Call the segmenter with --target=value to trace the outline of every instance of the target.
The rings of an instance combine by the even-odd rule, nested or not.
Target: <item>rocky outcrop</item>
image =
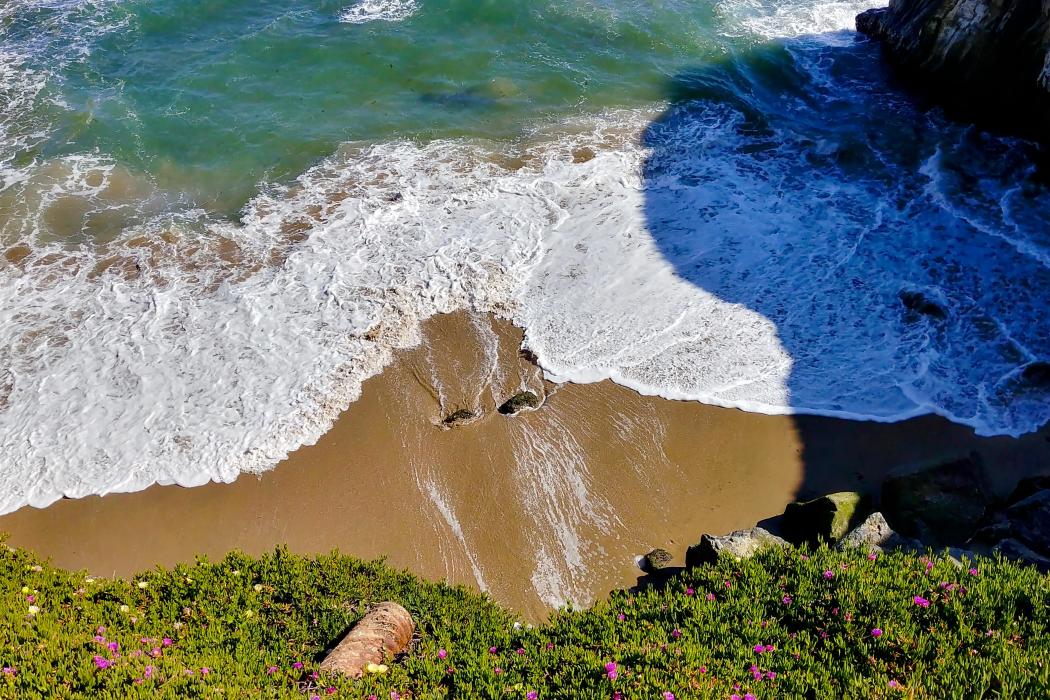
[[[923,551],[924,547],[921,542],[897,534],[889,525],[882,513],[877,512],[872,514],[840,541],[838,547],[843,550],[860,548],[869,553],[894,550]]]
[[[934,546],[957,545],[966,542],[984,517],[994,498],[979,459],[974,456],[946,463],[896,472],[887,477],[882,488],[882,509],[890,523],[903,534]]]
[[[451,427],[463,425],[471,422],[476,419],[476,415],[473,411],[466,409],[459,409],[449,414],[442,422],[446,427]]]
[[[765,548],[777,546],[782,547],[791,546],[787,541],[759,527],[755,527],[745,530],[739,530],[723,536],[703,535],[699,544],[689,547],[686,556],[686,565],[690,567],[716,562],[721,553],[740,558],[748,558]]]
[[[971,540],[978,545],[990,546],[1005,556],[1024,560],[1037,566],[1045,571],[1050,570],[1050,480],[1046,477],[1037,477],[1021,481],[1004,506],[990,513]]]
[[[999,126],[1018,128],[1044,139],[1050,136],[1050,14],[1050,0],[891,0],[888,8],[870,10],[857,17],[857,30],[882,42],[887,58],[898,67],[902,78],[918,81],[951,109],[962,111]]]
[[[845,536],[853,523],[862,512],[865,500],[862,495],[856,492],[849,491],[829,494],[807,502],[795,502],[788,505],[783,515],[783,526],[786,535],[795,542],[805,542],[816,545],[821,541],[835,542]]]

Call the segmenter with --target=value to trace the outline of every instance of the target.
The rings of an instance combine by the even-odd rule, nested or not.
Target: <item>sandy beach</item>
[[[428,320],[422,345],[401,353],[386,371],[366,383],[363,394],[317,444],[300,449],[269,473],[196,488],[157,486],[141,492],[61,501],[45,509],[26,508],[0,518],[0,532],[10,532],[10,544],[37,550],[61,566],[87,569],[97,575],[124,575],[153,566],[192,561],[196,554],[218,557],[235,548],[256,554],[283,544],[302,554],[338,550],[364,558],[381,557],[421,575],[477,587],[534,620],[564,601],[587,604],[611,589],[633,584],[639,574],[634,559],[655,546],[666,548],[678,557],[705,532],[723,533],[780,513],[787,502],[837,489],[875,489],[884,474],[893,467],[975,451],[983,456],[1000,491],[1008,491],[1019,477],[1050,463],[1050,430],[1020,438],[977,438],[971,430],[932,416],[890,425],[809,417],[769,416],[640,395],[613,383],[552,385],[520,351],[521,331],[490,316],[458,313]],[[540,409],[504,417],[496,407],[522,388],[545,397]],[[443,418],[462,408],[478,414],[477,420],[449,428]]]

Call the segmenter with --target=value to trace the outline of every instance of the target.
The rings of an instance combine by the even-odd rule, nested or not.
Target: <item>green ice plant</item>
[[[308,558],[279,549],[258,558],[236,553],[217,561],[154,569],[127,580],[99,578],[55,568],[28,552],[0,547],[0,698],[345,698],[405,700],[409,698],[634,699],[896,698],[1045,697],[1050,690],[1050,578],[1031,568],[995,558],[958,563],[931,552],[925,556],[795,549],[769,550],[750,560],[723,559],[712,565],[687,570],[657,586],[616,592],[586,610],[562,609],[540,624],[528,625],[487,597],[464,588],[425,581],[376,561],[363,561],[336,553]],[[406,654],[374,666],[360,681],[316,672],[323,655],[374,603],[392,599],[407,607],[417,621],[417,636]]]

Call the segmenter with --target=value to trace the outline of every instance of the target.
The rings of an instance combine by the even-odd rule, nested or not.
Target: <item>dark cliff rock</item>
[[[857,16],[857,30],[882,42],[888,59],[898,67],[901,78],[919,84],[947,107],[949,111],[987,123],[992,126],[1017,130],[1045,141],[1050,139],[1050,0],[891,0],[888,8],[870,10]]]

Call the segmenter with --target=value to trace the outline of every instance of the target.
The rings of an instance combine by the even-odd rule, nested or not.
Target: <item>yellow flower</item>
[[[139,589],[144,589],[148,587],[148,582],[144,581],[140,581],[137,585]]]
[[[23,586],[21,590],[21,591],[23,594],[27,594],[30,592],[30,588],[26,586]]]
[[[388,671],[388,666],[384,664],[376,664],[369,662],[365,667],[365,672],[372,674],[382,674]]]
[[[263,590],[263,586],[260,584],[255,584],[253,587],[256,592],[260,592]]]
[[[128,605],[124,604],[120,606],[120,611],[125,613],[129,611],[130,609]]]
[[[40,610],[39,606],[34,605],[30,605],[28,608],[28,614],[31,615],[36,615]]]

